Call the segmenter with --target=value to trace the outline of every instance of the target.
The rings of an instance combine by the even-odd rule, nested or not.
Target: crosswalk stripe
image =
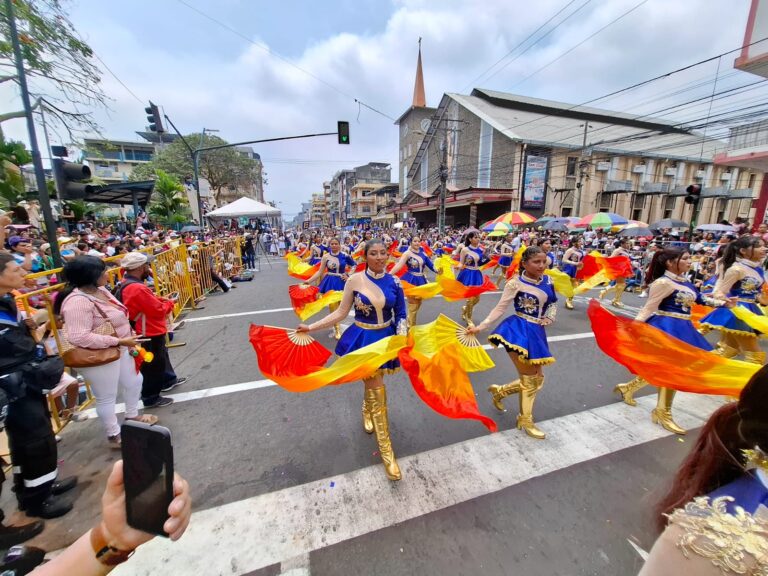
[[[538,424],[548,435],[546,440],[539,442],[514,429],[484,436],[399,459],[404,479],[396,484],[387,480],[381,464],[196,512],[183,539],[175,544],[159,537],[140,548],[129,562],[118,567],[114,573],[120,576],[147,576],[157,574],[159,568],[168,573],[181,574],[204,570],[208,573],[235,576],[272,565],[464,502],[514,486],[527,480],[651,441],[670,436],[669,432],[651,423],[648,414],[655,402],[655,397],[638,398],[639,409],[618,403],[556,418]],[[680,425],[689,428],[698,427],[722,401],[716,398],[679,393],[675,413]],[[392,418],[394,442],[397,450],[397,415]],[[361,429],[359,443],[367,440]]]
[[[177,403],[195,400],[268,387],[276,385],[273,381],[266,379],[244,382],[221,386],[166,395],[171,398]],[[583,339],[595,337],[591,331],[584,333],[578,333],[555,336],[548,338],[548,342],[553,343]],[[91,419],[97,418],[97,414],[95,408],[82,411],[86,418]],[[121,414],[125,412],[125,403],[118,403],[115,408],[116,414]],[[497,350],[504,350],[501,348],[495,348],[489,344],[485,344],[483,348],[490,351]],[[143,404],[139,403],[139,409],[143,408]]]

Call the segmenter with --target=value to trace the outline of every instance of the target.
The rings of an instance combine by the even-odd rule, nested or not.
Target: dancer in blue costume
[[[513,234],[509,233],[501,243],[498,249],[500,256],[497,267],[501,269],[498,277],[496,281],[497,286],[501,287],[502,283],[506,280],[507,271],[513,260],[514,256],[514,248],[512,244]]]
[[[546,255],[547,263],[547,269],[553,269],[556,261],[555,253],[552,250],[552,241],[548,238],[541,238],[537,240],[536,245],[544,251]]]
[[[713,413],[702,429],[696,443],[676,474],[669,492],[656,507],[657,528],[661,534],[651,551],[639,576],[663,576],[685,574],[701,576],[744,575],[759,575],[768,573],[768,432],[768,367],[763,367],[755,373],[742,391],[737,402],[726,404]]]
[[[297,332],[306,332],[320,330],[336,324],[345,318],[354,306],[354,323],[344,332],[336,347],[336,355],[343,356],[394,334],[406,335],[408,329],[404,296],[399,279],[385,271],[389,254],[382,240],[375,239],[366,243],[365,254],[367,267],[365,271],[351,275],[346,283],[340,307],[323,319],[308,326],[304,324],[298,325]],[[399,370],[399,362],[395,359],[385,363],[375,373],[364,380],[365,398],[362,409],[364,429],[368,433],[375,433],[379,449],[387,476],[391,480],[400,480],[401,473],[393,452],[389,431],[386,397],[383,375]]]
[[[756,236],[746,235],[731,242],[725,248],[718,272],[718,279],[713,292],[715,298],[736,298],[738,306],[743,307],[756,314],[764,315],[758,304],[768,305],[768,299],[763,292],[765,281],[762,263],[766,255],[766,248],[762,239]],[[766,354],[759,348],[758,337],[763,335],[737,319],[731,310],[720,307],[703,318],[700,324],[704,327],[721,331],[721,341],[718,346],[718,354],[731,358],[742,352],[746,361],[761,364],[765,364]]]
[[[485,279],[480,267],[490,261],[485,255],[484,249],[480,245],[480,235],[476,232],[469,232],[465,237],[460,249],[458,253],[460,270],[455,279],[466,287],[480,286],[484,283]],[[473,325],[472,314],[474,306],[479,302],[479,296],[475,296],[468,299],[466,304],[462,307],[462,318],[469,326]]]
[[[614,292],[614,296],[611,302],[611,305],[617,308],[623,308],[624,304],[621,302],[626,286],[626,278],[622,277],[618,277],[614,282],[612,286],[609,286],[601,290],[599,294],[599,298],[601,301],[612,288]],[[624,256],[628,258],[631,256],[629,250],[633,242],[628,238],[625,237],[620,239],[619,246],[614,249],[611,254],[611,257]]]
[[[697,330],[691,321],[691,308],[694,303],[713,305],[732,305],[733,303],[710,298],[704,299],[697,289],[686,277],[691,265],[690,252],[675,248],[666,248],[655,253],[648,269],[649,297],[635,319],[648,324],[687,344],[709,351],[713,349],[709,343]],[[652,421],[669,431],[679,435],[687,432],[673,421],[671,409],[675,393],[673,389],[659,388],[656,408],[652,412]],[[634,393],[649,383],[637,375],[632,381],[615,386],[614,392],[621,394],[623,402],[635,407]]]
[[[420,237],[416,236],[411,239],[409,247],[401,256],[390,272],[394,276],[406,266],[407,270],[400,279],[414,286],[421,286],[427,284],[427,282],[424,271],[428,268],[437,274],[431,259],[427,256],[422,247]],[[408,297],[407,302],[408,312],[407,316],[409,326],[415,326],[417,314],[422,302],[421,298]]]
[[[320,262],[320,267],[316,273],[306,281],[307,284],[311,284],[322,278],[318,287],[321,295],[331,291],[343,291],[348,277],[348,268],[355,269],[355,262],[348,255],[341,251],[341,244],[337,238],[332,238],[329,243],[331,249],[323,255]],[[340,326],[338,323],[334,325],[333,335],[338,341],[341,336]],[[329,310],[332,314],[339,306],[338,302],[329,305]]]
[[[312,266],[319,264],[325,251],[328,249],[322,244],[322,239],[320,235],[316,235],[311,242],[309,251],[308,256],[308,264]]]
[[[561,268],[571,279],[572,284],[575,288],[578,284],[576,277],[577,272],[583,267],[583,259],[585,254],[582,248],[582,241],[581,237],[576,237],[570,241],[570,246],[564,254],[561,263]],[[572,298],[567,298],[565,302],[565,307],[570,310],[574,309]]]
[[[530,436],[537,439],[544,439],[545,435],[533,422],[533,409],[536,396],[543,386],[544,380],[542,366],[556,361],[548,347],[545,328],[555,320],[557,297],[550,277],[544,274],[547,266],[546,253],[538,247],[529,247],[522,255],[521,264],[523,271],[508,281],[498,304],[479,325],[467,328],[467,333],[474,334],[490,327],[512,304],[514,312],[500,323],[487,338],[493,346],[503,346],[507,351],[520,377],[509,384],[489,386],[495,408],[504,411],[502,399],[515,393],[519,394],[519,412],[516,425]]]

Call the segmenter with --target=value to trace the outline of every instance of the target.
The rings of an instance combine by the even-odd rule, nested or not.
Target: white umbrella
[[[393,225],[394,230],[395,229],[402,229],[404,225],[404,223],[402,222],[398,222]]]
[[[696,229],[697,230],[712,232],[731,232],[736,231],[734,227],[730,225],[718,224],[702,224],[704,225],[697,226]]]

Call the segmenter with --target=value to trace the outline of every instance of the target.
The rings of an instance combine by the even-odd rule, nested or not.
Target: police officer
[[[14,488],[19,506],[29,516],[52,518],[62,516],[72,509],[72,503],[56,496],[74,487],[77,483],[75,476],[57,481],[57,446],[51,424],[44,391],[55,387],[63,371],[63,364],[58,357],[46,357],[44,348],[35,341],[26,322],[21,319],[10,292],[23,286],[26,272],[9,253],[0,252],[0,386],[7,396],[9,402],[6,426],[14,474]]]

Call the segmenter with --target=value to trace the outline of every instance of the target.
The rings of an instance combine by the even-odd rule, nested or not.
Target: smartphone
[[[122,451],[127,522],[131,527],[148,533],[168,537],[162,528],[168,517],[168,508],[173,498],[173,452],[170,430],[162,426],[150,425],[134,421],[125,421],[121,428]]]
[[[168,296],[169,301],[170,300],[177,301],[179,300],[179,294],[178,292],[174,292]]]

